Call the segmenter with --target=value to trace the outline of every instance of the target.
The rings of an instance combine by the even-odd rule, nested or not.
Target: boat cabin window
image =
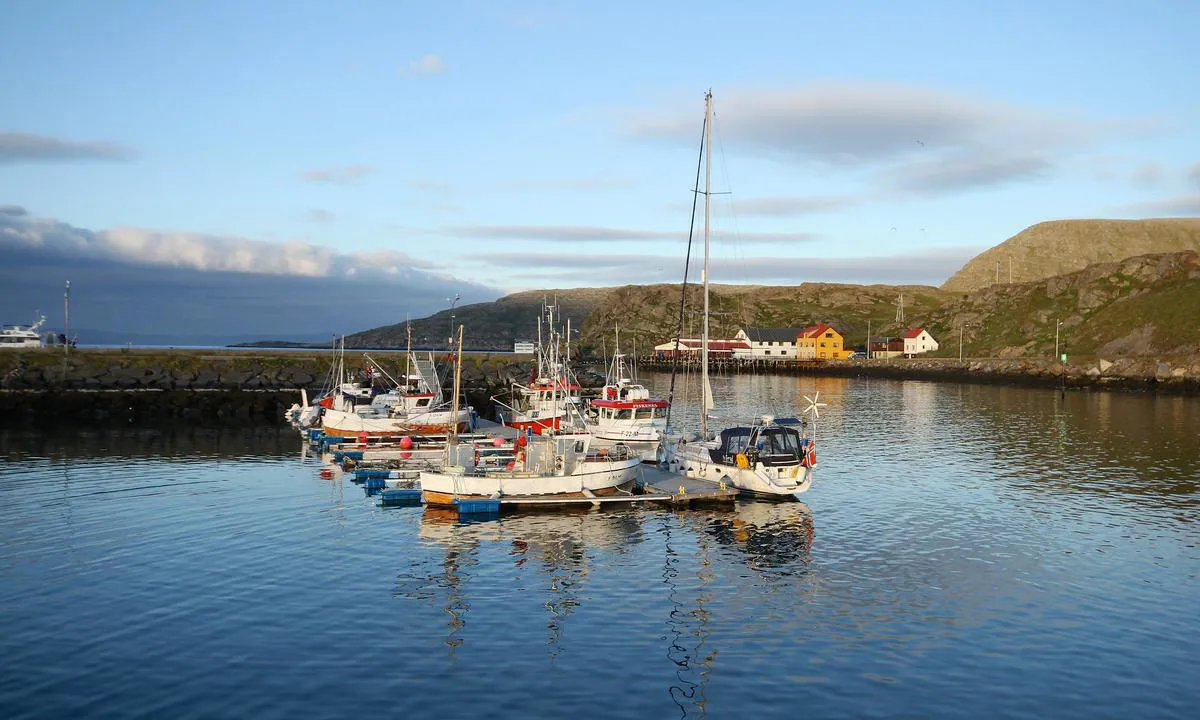
[[[748,448],[751,431],[750,427],[736,427],[722,431],[721,436],[721,444],[720,451],[722,454],[733,455],[744,452]]]
[[[795,429],[774,427],[762,430],[757,444],[761,444],[761,452],[765,455],[789,455],[798,457],[800,450],[800,441],[799,434]]]
[[[430,403],[431,398],[421,398],[417,400],[416,407],[427,407]]]

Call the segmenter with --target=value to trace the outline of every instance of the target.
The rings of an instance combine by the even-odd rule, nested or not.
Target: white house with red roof
[[[912,328],[904,335],[903,342],[903,352],[905,356],[910,357],[917,354],[938,350],[939,346],[938,342],[923,328]]]

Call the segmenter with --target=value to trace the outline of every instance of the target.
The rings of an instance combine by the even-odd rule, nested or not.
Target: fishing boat
[[[660,446],[667,429],[667,410],[670,404],[664,399],[651,397],[649,390],[634,379],[633,368],[626,355],[620,351],[619,329],[618,328],[613,358],[607,370],[605,383],[598,396],[588,401],[587,430],[593,434],[599,447],[608,447],[619,443],[625,445],[647,462],[657,462]]]
[[[524,497],[549,502],[614,494],[634,483],[641,465],[641,458],[618,445],[608,449],[596,449],[593,436],[587,433],[562,433],[546,428],[542,434],[522,434],[516,438],[514,459],[502,466],[481,463],[473,445],[459,442],[452,432],[448,438],[444,467],[419,473],[423,502],[437,506],[453,506],[464,501]],[[453,397],[457,401],[460,387],[461,360],[456,364]],[[560,369],[551,380],[558,382],[563,373]],[[462,329],[458,329],[460,351]]]
[[[555,305],[546,304],[543,309],[547,331],[543,338],[542,319],[539,318],[536,358],[528,383],[523,384],[515,383],[511,386],[507,403],[499,397],[491,398],[498,406],[498,421],[526,433],[540,434],[547,430],[556,432],[581,429],[582,417],[580,386],[571,380],[565,368],[564,356],[569,357],[570,326],[568,322],[565,340],[555,325]]]
[[[350,400],[339,407],[335,405],[324,410],[321,417],[322,430],[329,436],[384,436],[445,434],[452,425],[457,432],[466,432],[471,426],[471,408],[448,404],[443,396],[432,353],[423,358],[418,356],[410,349],[406,356],[407,368],[402,382],[395,379],[369,355],[365,356],[370,370],[366,387],[343,387],[342,398]],[[374,380],[378,376],[391,386],[390,391],[374,393]],[[369,402],[353,404],[354,397],[369,398]]]
[[[667,470],[692,478],[736,489],[740,494],[780,499],[794,498],[811,487],[816,462],[815,445],[816,422],[819,415],[819,393],[809,400],[808,419],[789,418],[781,420],[767,414],[750,423],[731,425],[711,434],[708,423],[714,406],[709,375],[709,269],[711,226],[711,175],[712,91],[705,94],[705,116],[702,146],[705,162],[704,205],[703,316],[700,371],[703,400],[701,404],[699,438],[689,438],[676,434],[664,444],[662,463]]]
[[[34,324],[26,326],[14,324],[0,327],[0,349],[6,349],[13,348],[17,349],[42,347],[43,341],[38,331],[44,324],[46,319],[43,315]]]

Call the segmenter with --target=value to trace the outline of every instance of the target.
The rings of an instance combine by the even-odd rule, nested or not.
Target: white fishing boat
[[[594,497],[612,494],[636,482],[642,459],[619,446],[607,449],[595,449],[591,435],[586,433],[558,433],[546,428],[545,434],[518,436],[514,460],[502,466],[479,463],[474,446],[458,442],[453,433],[448,440],[444,467],[438,470],[420,472],[420,485],[424,502],[430,505],[453,506],[458,501],[521,497],[547,500]],[[457,400],[460,384],[460,365],[456,365],[453,396]],[[462,329],[458,329],[460,349]]]
[[[43,346],[43,340],[38,331],[44,324],[46,319],[43,315],[34,323],[28,326],[18,325],[5,325],[0,328],[0,349],[14,349],[37,348]]]
[[[618,443],[625,445],[645,462],[655,462],[661,459],[657,455],[667,429],[667,410],[670,404],[664,399],[651,397],[650,391],[634,377],[633,368],[626,355],[620,351],[618,330],[613,358],[606,373],[606,381],[598,397],[588,400],[587,429],[595,438],[598,447],[608,447]]]
[[[565,370],[564,355],[569,356],[570,323],[564,340],[555,324],[555,305],[545,305],[547,335],[543,337],[542,322],[539,318],[536,360],[528,383],[512,385],[507,403],[497,397],[491,398],[497,403],[499,422],[522,431],[540,435],[544,430],[557,431],[579,430],[582,422],[581,387],[572,381]]]
[[[702,274],[704,306],[700,369],[703,400],[701,404],[699,437],[691,439],[676,435],[664,443],[662,463],[667,470],[693,478],[736,489],[742,494],[782,499],[793,498],[811,487],[816,463],[815,446],[815,427],[819,412],[819,393],[809,400],[808,419],[778,419],[766,414],[752,423],[730,425],[714,435],[710,432],[708,422],[714,406],[708,372],[709,328],[709,265],[711,209],[711,167],[712,93],[705,95],[705,114],[703,149],[705,158],[704,213],[704,262]]]

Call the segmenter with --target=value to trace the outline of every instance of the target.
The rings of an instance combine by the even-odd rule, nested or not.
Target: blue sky
[[[375,304],[368,322],[381,324],[436,312],[455,292],[479,302],[513,290],[679,281],[706,88],[715,96],[714,186],[717,196],[713,282],[787,284],[815,281],[939,284],[972,256],[1038,221],[1074,217],[1156,217],[1200,215],[1200,5],[1190,2],[521,3],[20,1],[6,5],[0,33],[0,202],[0,251],[14,261],[42,253],[70,262],[84,293],[88,262],[190,271],[199,287],[208,273],[292,277]],[[295,331],[324,332],[326,319],[309,316]],[[29,312],[18,298],[2,297],[6,314]],[[242,307],[271,307],[266,295]]]

